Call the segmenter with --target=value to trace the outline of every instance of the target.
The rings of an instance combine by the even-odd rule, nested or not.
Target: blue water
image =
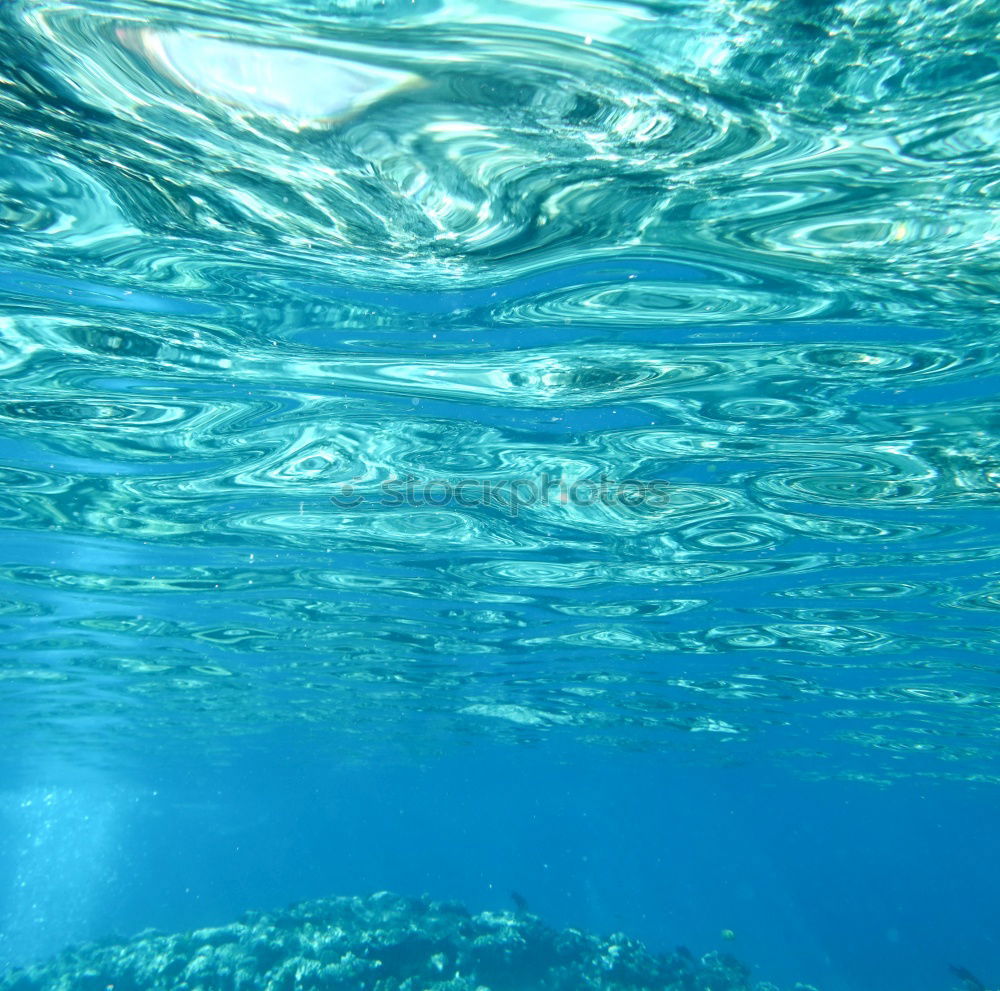
[[[727,948],[753,964],[754,974],[788,987],[803,979],[823,988],[951,988],[947,965],[956,961],[985,976],[996,960],[996,874],[990,798],[959,786],[860,788],[851,783],[798,783],[769,768],[688,768],[657,755],[614,756],[477,746],[415,766],[349,767],[346,760],[321,763],[277,749],[237,771],[186,766],[147,772],[140,780],[91,775],[44,795],[29,783],[4,808],[5,951],[10,955],[55,951],[64,941],[155,926],[165,931],[226,922],[253,905],[277,906],[334,892],[390,890],[457,898],[477,908],[507,908],[512,888],[552,924],[626,932],[661,950]],[[734,930],[734,942],[720,939],[723,928]]]
[[[783,991],[980,991],[1000,985],[1000,859],[997,855],[1000,603],[997,279],[1000,76],[997,3],[638,3],[285,0],[7,0],[0,17],[0,976],[86,941],[225,925],[249,910],[385,890],[506,912],[520,899],[549,925],[640,938],[654,951],[730,952]]]

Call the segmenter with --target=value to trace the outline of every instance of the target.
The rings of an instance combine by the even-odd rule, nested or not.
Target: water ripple
[[[888,780],[905,773],[985,781],[996,747],[999,456],[997,295],[999,60],[986,44],[1000,14],[992,3],[700,4],[354,2],[11,0],[0,9],[0,229],[0,478],[5,537],[0,563],[2,712],[13,736],[96,759],[126,737],[156,752],[190,739],[213,754],[279,727],[350,735],[359,754],[394,735],[411,749],[433,749],[462,733],[520,742],[565,735],[590,745],[669,749],[711,760],[758,756],[854,779]]]

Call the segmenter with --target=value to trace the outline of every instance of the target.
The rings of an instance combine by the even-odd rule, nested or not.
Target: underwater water
[[[4,0],[0,23],[0,989],[485,991],[983,991],[1000,986],[1000,525],[1000,3],[990,0],[612,2],[608,0]]]

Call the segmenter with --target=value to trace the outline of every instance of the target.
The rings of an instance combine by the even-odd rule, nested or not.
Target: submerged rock
[[[51,961],[0,977],[0,991],[227,991],[585,991],[777,991],[769,985],[752,985],[747,967],[728,955],[712,953],[696,960],[689,952],[654,956],[639,942],[618,933],[605,939],[573,929],[556,931],[527,913],[485,912],[474,916],[458,904],[405,898],[382,892],[367,898],[341,897],[301,903],[281,912],[246,914],[240,921],[226,926],[168,935],[146,932],[127,942],[86,945],[66,951]]]

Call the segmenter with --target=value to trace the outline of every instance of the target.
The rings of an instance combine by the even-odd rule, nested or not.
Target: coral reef
[[[670,955],[652,955],[640,942],[619,934],[604,939],[573,929],[556,931],[525,912],[485,912],[474,916],[459,904],[406,898],[383,892],[367,897],[340,897],[301,903],[279,912],[248,913],[235,924],[169,935],[148,931],[129,941],[87,945],[66,950],[55,959],[0,977],[0,991],[225,991],[585,991],[778,991],[770,985],[752,984],[747,967],[726,954],[711,953],[698,959],[682,948]]]

